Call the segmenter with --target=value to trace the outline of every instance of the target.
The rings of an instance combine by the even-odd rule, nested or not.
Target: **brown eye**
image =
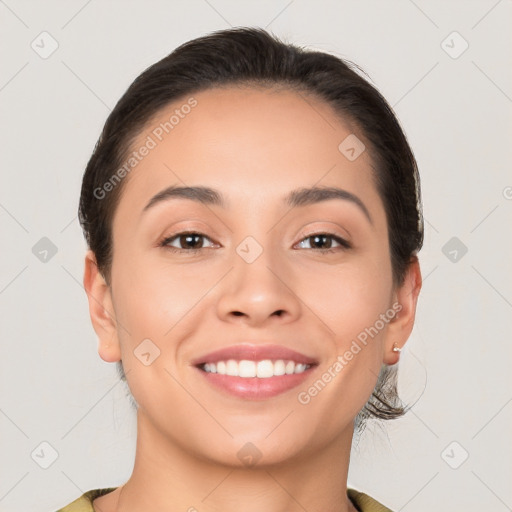
[[[193,252],[205,248],[203,245],[205,240],[211,240],[201,233],[191,232],[184,232],[182,233],[178,233],[163,240],[160,245],[169,249],[179,251]]]
[[[318,249],[321,251],[334,251],[340,249],[346,249],[351,248],[351,245],[345,240],[340,237],[336,236],[332,234],[324,233],[319,233],[310,235],[302,240],[299,244],[302,248],[311,249]],[[309,247],[305,247],[304,245],[307,241],[309,243]],[[339,248],[335,245],[332,244],[338,244]]]

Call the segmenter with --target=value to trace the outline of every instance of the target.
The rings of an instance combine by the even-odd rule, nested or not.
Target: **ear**
[[[104,278],[99,271],[93,250],[88,250],[85,257],[85,265],[83,282],[88,298],[90,316],[93,327],[99,339],[98,348],[98,352],[101,358],[107,362],[115,362],[121,360],[121,355],[120,346],[117,333],[117,328],[110,287],[106,282]]]
[[[422,285],[422,280],[419,262],[417,256],[413,256],[407,269],[403,284],[393,293],[393,304],[395,304],[397,313],[388,324],[383,348],[384,352],[383,357],[383,362],[388,365],[394,365],[399,361],[400,353],[396,351],[393,351],[393,347],[402,348],[408,339],[412,331],[414,323],[418,296]]]

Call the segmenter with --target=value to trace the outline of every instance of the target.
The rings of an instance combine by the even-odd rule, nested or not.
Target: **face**
[[[353,420],[374,389],[382,363],[391,363],[393,341],[404,343],[412,325],[399,322],[401,291],[393,288],[385,209],[373,182],[372,160],[367,149],[354,160],[338,148],[354,132],[361,141],[365,138],[318,99],[283,90],[224,88],[193,94],[197,103],[192,109],[181,109],[179,119],[167,133],[162,126],[189,98],[164,108],[132,145],[135,151],[152,139],[151,148],[127,176],[113,222],[113,257],[111,286],[105,300],[110,301],[114,326],[100,328],[100,355],[107,361],[122,359],[127,380],[146,424],[165,440],[203,458],[222,463],[240,464],[243,450],[256,450],[263,463],[275,463],[324,449],[353,429]],[[176,187],[206,187],[214,190],[205,194],[177,192]],[[325,190],[323,195],[303,192],[313,187]]]

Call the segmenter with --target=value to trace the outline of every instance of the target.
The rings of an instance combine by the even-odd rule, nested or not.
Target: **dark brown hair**
[[[419,176],[415,159],[400,125],[391,108],[377,89],[361,76],[362,70],[355,64],[324,52],[309,50],[282,41],[260,28],[236,28],[216,32],[187,42],[147,69],[135,79],[110,113],[84,173],[79,208],[79,218],[88,245],[95,254],[99,270],[110,285],[112,258],[112,219],[121,195],[123,182],[113,187],[103,198],[97,193],[115,174],[125,161],[134,141],[151,119],[170,103],[207,89],[226,86],[283,87],[321,99],[344,120],[357,128],[357,136],[365,141],[373,163],[373,178],[385,208],[389,234],[390,254],[394,285],[401,285],[408,267],[423,244],[423,222]],[[383,365],[375,390],[356,420],[356,427],[361,427],[368,416],[389,420],[403,415],[405,410],[398,397],[396,367]],[[117,367],[124,379],[122,363]]]

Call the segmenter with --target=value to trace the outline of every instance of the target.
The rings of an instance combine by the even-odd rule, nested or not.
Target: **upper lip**
[[[238,361],[243,360],[257,361],[264,360],[290,360],[299,363],[311,365],[317,364],[316,360],[303,354],[283,346],[274,344],[257,345],[251,344],[239,344],[223,348],[209,353],[199,357],[192,361],[193,365],[198,366],[207,363],[214,363],[219,361],[236,360]]]

